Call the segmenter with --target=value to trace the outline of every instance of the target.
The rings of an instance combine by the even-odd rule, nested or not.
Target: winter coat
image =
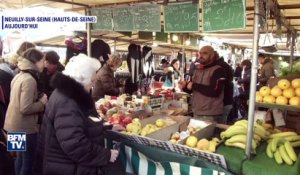
[[[41,129],[40,135],[38,139],[36,157],[34,165],[34,170],[36,174],[43,175],[97,175],[101,174],[102,166],[105,166],[109,164],[110,154],[110,150],[103,147],[104,143],[103,137],[103,121],[98,117],[93,100],[89,94],[85,91],[84,87],[73,79],[60,73],[56,73],[51,81],[51,85],[55,88],[47,104]]]
[[[224,88],[224,98],[223,100],[224,106],[228,105],[232,105],[233,103],[233,71],[232,67],[225,62],[223,58],[221,58],[217,61],[218,63],[218,65],[222,67],[224,71],[226,80],[225,79]]]
[[[2,88],[4,94],[4,98],[6,107],[6,109],[9,103],[10,95],[10,85],[12,80],[14,76],[14,72],[13,71],[9,66],[9,65],[5,63],[1,63],[0,66],[0,84]]]
[[[0,130],[0,170],[1,174],[6,175],[15,175],[14,168],[14,160],[12,156],[7,150],[7,144],[6,146],[7,140],[4,135],[4,131],[3,133],[1,128]]]
[[[261,68],[260,73],[259,81],[261,85],[266,85],[268,80],[272,77],[275,76],[275,73],[273,64],[270,59],[266,59]]]
[[[192,81],[193,81],[192,90],[193,90],[192,103],[192,110],[195,116],[212,116],[221,115],[223,112],[224,83],[225,77],[224,69],[215,63],[211,63],[213,64],[206,65],[202,68],[197,68],[194,73]]]
[[[47,70],[47,68],[44,68],[43,72],[40,75],[39,80],[41,87],[41,91],[46,94],[48,98],[49,98],[53,91],[54,90],[53,87],[50,86],[50,80],[53,75],[58,71],[60,71],[60,72],[64,70],[64,66],[62,64],[58,63],[59,64],[55,65],[54,69],[50,71]]]
[[[250,88],[251,72],[251,68],[246,69],[243,73],[242,78],[238,80],[238,84],[240,84],[241,85],[240,96],[248,99],[249,97]]]
[[[119,90],[116,83],[114,76],[114,72],[113,71],[108,64],[105,64],[97,73],[95,77],[94,77],[92,81],[93,85],[92,96],[94,100],[99,100],[99,99],[104,97],[104,95],[117,96],[119,95]]]
[[[14,132],[20,131],[25,132],[29,134],[37,133],[39,128],[38,121],[38,113],[44,111],[44,104],[38,100],[38,96],[37,83],[36,78],[31,74],[26,71],[37,72],[37,67],[33,63],[26,59],[22,59],[18,64],[19,69],[20,68],[21,72],[14,77],[11,84],[11,93],[10,102],[8,106],[7,112],[4,125],[4,129],[7,131]]]

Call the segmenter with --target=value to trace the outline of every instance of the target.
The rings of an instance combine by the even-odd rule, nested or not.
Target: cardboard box
[[[175,121],[177,122],[174,124],[161,129],[147,135],[145,136],[147,137],[155,139],[164,141],[168,141],[170,138],[172,133],[179,131],[179,126],[189,120],[189,117],[185,116],[174,116],[160,115],[156,115],[143,120],[141,120],[142,127],[143,127],[147,124],[155,124],[155,121],[158,119],[166,117],[169,117]]]
[[[209,140],[210,139],[213,137],[215,130],[215,124],[211,123],[208,123],[207,126],[198,131],[193,134],[190,135],[197,137],[198,139],[199,140],[203,138],[205,138]],[[181,125],[180,130],[181,131],[185,131],[187,129],[188,125],[188,123],[185,123]],[[179,142],[180,144],[185,145],[187,138],[184,139]]]
[[[286,126],[287,128],[295,130],[299,135],[300,133],[300,112],[287,111],[287,113],[285,117]]]

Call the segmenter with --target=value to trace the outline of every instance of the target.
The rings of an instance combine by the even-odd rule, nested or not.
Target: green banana
[[[291,160],[295,162],[297,159],[296,153],[295,153],[294,149],[289,141],[286,141],[284,144],[285,149],[288,155],[291,159]]]
[[[267,146],[266,152],[268,157],[271,158],[273,158],[273,156],[274,158],[273,153],[271,149],[271,145],[270,142]]]
[[[299,147],[300,145],[300,141],[295,141],[297,142],[291,142],[291,145],[294,147]]]
[[[298,133],[294,132],[288,131],[290,132],[284,132],[272,134],[271,133],[270,138],[281,137],[296,136],[297,134]]]
[[[284,142],[283,138],[277,137],[273,139],[272,139],[271,143],[269,144],[271,144],[271,148],[272,152],[275,152],[277,148],[277,147],[280,143],[284,143]]]
[[[274,153],[275,160],[277,163],[278,164],[282,164],[283,162],[282,158],[279,152],[279,150],[275,150],[277,151]]]
[[[296,141],[300,141],[300,135],[295,135],[297,136],[292,135],[294,136],[285,137],[285,140],[292,142]]]
[[[279,152],[282,158],[286,164],[291,165],[293,164],[293,162],[289,156],[288,155],[285,149],[284,145],[281,145],[279,148]]]

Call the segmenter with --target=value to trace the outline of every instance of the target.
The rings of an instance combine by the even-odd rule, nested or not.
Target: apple
[[[117,113],[113,113],[115,114],[112,114],[111,118],[120,120],[120,115]]]
[[[118,112],[118,109],[115,107],[110,109],[105,113],[109,116],[113,116],[112,115]]]
[[[286,79],[283,79],[279,80],[277,84],[279,88],[281,88],[283,90],[288,89],[290,87],[291,83]]]
[[[196,146],[198,140],[197,137],[193,136],[189,136],[186,141],[186,145],[193,148]]]
[[[101,110],[101,111],[105,116],[108,110],[105,106],[101,104],[102,105],[99,105],[98,109]]]
[[[112,108],[112,104],[108,101],[106,101],[105,103],[104,101],[104,106],[109,109]]]
[[[193,133],[197,130],[193,127],[189,127],[188,130],[190,133]]]
[[[140,119],[139,118],[135,118],[131,121],[135,123],[136,122],[140,122]]]
[[[126,131],[128,132],[132,132],[134,125],[135,124],[131,123],[126,126]]]
[[[269,95],[271,90],[270,89],[268,86],[264,86],[260,88],[259,93],[263,96],[265,96]]]
[[[165,126],[166,121],[163,119],[157,119],[155,123],[157,127],[161,127]]]
[[[117,118],[113,118],[112,117],[111,124],[120,124],[120,120]]]
[[[121,120],[122,122],[121,123],[125,126],[130,123],[132,122],[132,118],[130,116],[126,116],[125,118]]]
[[[176,132],[172,134],[171,139],[178,140],[180,139],[180,135],[179,132]]]
[[[147,135],[147,131],[146,130],[142,130],[140,134],[142,136],[146,136]]]

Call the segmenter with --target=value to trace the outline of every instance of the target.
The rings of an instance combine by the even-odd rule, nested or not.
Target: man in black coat
[[[50,85],[50,80],[53,75],[58,71],[62,72],[64,68],[59,61],[59,55],[54,51],[49,51],[45,53],[45,67],[43,71],[40,75],[39,79],[40,85],[40,90],[48,96],[49,98],[54,89]]]

